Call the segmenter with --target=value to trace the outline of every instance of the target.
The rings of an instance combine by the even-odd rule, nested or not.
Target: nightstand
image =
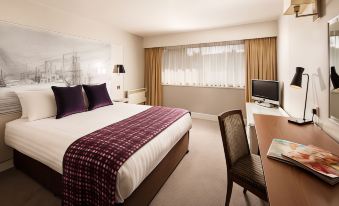
[[[128,98],[124,98],[120,99],[113,99],[113,102],[117,102],[128,103]]]

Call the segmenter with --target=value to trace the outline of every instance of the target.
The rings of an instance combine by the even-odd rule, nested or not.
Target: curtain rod
[[[207,46],[212,46],[233,45],[244,44],[245,41],[243,40],[235,40],[233,41],[228,41],[214,42],[206,43],[190,44],[184,45],[170,46],[166,46],[162,48],[170,49],[183,48],[187,48]]]

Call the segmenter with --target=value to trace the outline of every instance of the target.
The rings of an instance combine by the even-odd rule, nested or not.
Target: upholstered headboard
[[[13,155],[12,149],[10,147],[6,146],[4,142],[5,126],[7,122],[17,119],[21,117],[21,106],[18,98],[16,94],[12,91],[13,92],[7,91],[3,91],[6,89],[2,88],[1,87],[0,98],[0,171],[1,171],[7,168],[11,163],[11,162]]]

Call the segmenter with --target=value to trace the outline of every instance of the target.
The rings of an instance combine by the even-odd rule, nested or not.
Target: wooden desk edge
[[[265,178],[268,193],[268,197],[271,205],[339,205],[339,184],[333,187],[322,181],[313,175],[309,174],[301,169],[270,159],[268,159],[266,155],[271,144],[273,138],[278,138],[285,139],[303,144],[312,144],[328,150],[334,154],[339,152],[339,144],[332,138],[319,128],[313,125],[298,126],[287,122],[288,117],[283,117],[268,115],[254,114],[254,118],[258,141]]]

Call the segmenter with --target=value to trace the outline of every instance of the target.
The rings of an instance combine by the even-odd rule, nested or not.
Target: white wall
[[[163,88],[164,95],[163,98],[165,106],[178,107],[187,109],[193,112],[214,115],[218,115],[225,111],[229,110],[240,109],[245,113],[245,93],[244,89],[234,88],[219,88],[201,87],[179,86],[173,86],[165,85]]]
[[[144,86],[144,51],[142,46],[143,38],[128,33],[109,25],[97,22],[56,9],[48,7],[28,1],[16,0],[1,0],[0,5],[0,21],[12,23],[30,27],[34,29],[38,29],[56,32],[64,34],[106,42],[112,44],[112,56],[113,64],[124,64],[127,71],[125,75],[125,90],[142,87]],[[117,81],[121,78],[115,76],[115,81]],[[115,82],[115,84],[120,84],[122,83]]]
[[[328,26],[327,22],[339,14],[339,0],[326,0],[326,15],[314,23],[312,17],[300,18],[296,18],[293,16],[281,16],[279,20],[278,49],[278,77],[280,81],[284,81],[284,101],[283,105],[285,110],[292,116],[302,117],[305,92],[305,82],[302,90],[296,90],[288,86],[294,74],[296,66],[300,66],[305,68],[305,72],[310,74],[311,78],[309,95],[309,99],[307,107],[307,116],[311,118],[311,109],[316,106],[320,106],[320,122],[323,129],[339,141],[339,125],[328,120],[329,109],[328,105],[329,99],[329,84],[328,39]]]
[[[192,44],[203,43],[215,42],[226,41],[238,40],[258,38],[267,37],[277,36],[278,32],[277,21],[271,21],[269,22],[257,23],[231,27],[225,27],[227,28],[209,30],[190,32],[181,33],[166,35],[153,36],[144,38],[144,48],[158,47],[171,46]]]

